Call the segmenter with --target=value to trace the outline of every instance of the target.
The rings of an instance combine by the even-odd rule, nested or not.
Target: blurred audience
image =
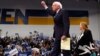
[[[52,49],[53,44],[50,43],[53,43],[54,39],[49,37],[47,39],[44,35],[43,37],[43,33],[38,34],[40,33],[37,31],[32,32],[34,33],[30,32],[29,31],[30,36],[22,38],[20,37],[18,33],[15,33],[15,37],[13,38],[7,36],[7,35],[3,38],[0,37],[0,56],[11,56],[12,53],[13,55],[14,56],[49,56]]]
[[[13,56],[51,56],[51,53],[53,49],[52,48],[54,44],[53,44],[55,39],[52,37],[44,36],[43,33],[39,33],[38,31],[32,31],[34,32],[29,32],[30,35],[27,37],[23,37],[23,38],[18,35],[20,34],[16,33],[15,32],[15,37],[13,38],[6,35],[6,36],[3,37],[5,38],[0,37],[0,56],[11,56],[9,55],[13,54]],[[95,50],[90,51],[92,52],[92,55],[96,54],[96,55],[100,56],[100,41],[96,40],[94,40],[95,46]],[[72,56],[74,56],[73,53],[74,55],[74,51],[76,47],[77,43],[77,36],[72,36],[71,39],[71,50]],[[0,33],[1,35],[1,31]]]

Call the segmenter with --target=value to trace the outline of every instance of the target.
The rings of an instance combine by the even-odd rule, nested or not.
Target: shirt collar
[[[60,13],[58,12],[62,9],[59,9],[55,12],[58,13]]]

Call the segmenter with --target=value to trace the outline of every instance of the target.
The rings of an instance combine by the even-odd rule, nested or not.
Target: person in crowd
[[[40,49],[38,48],[32,48],[32,56],[40,56]]]
[[[3,56],[3,47],[4,46],[0,45],[0,56]]]
[[[33,36],[33,38],[38,38],[39,36],[39,35],[38,31],[34,31]]]
[[[42,44],[41,51],[42,56],[50,56],[51,54],[51,50],[52,50],[51,46],[52,46],[50,41],[48,40],[44,40]]]

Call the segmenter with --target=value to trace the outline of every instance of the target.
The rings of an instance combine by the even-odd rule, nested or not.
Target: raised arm
[[[49,9],[46,3],[44,2],[46,1],[41,1],[41,5],[42,5],[49,15],[54,16],[55,15],[55,11],[54,13],[50,8]]]

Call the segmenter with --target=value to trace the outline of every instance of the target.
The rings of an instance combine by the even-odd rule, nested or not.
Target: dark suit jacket
[[[84,46],[85,45],[90,46],[90,42],[93,43],[93,40],[91,31],[88,29],[89,30],[85,30],[83,34],[84,34],[78,42],[77,45],[75,52],[78,54],[83,52],[85,51],[83,51],[79,49],[78,50],[79,46]]]
[[[60,11],[58,13],[54,12],[48,8],[47,11],[50,15],[54,17],[54,37],[60,39],[61,36],[64,35],[67,37],[70,37],[69,33],[70,23],[68,15],[68,12],[63,11],[65,10],[60,9]]]

